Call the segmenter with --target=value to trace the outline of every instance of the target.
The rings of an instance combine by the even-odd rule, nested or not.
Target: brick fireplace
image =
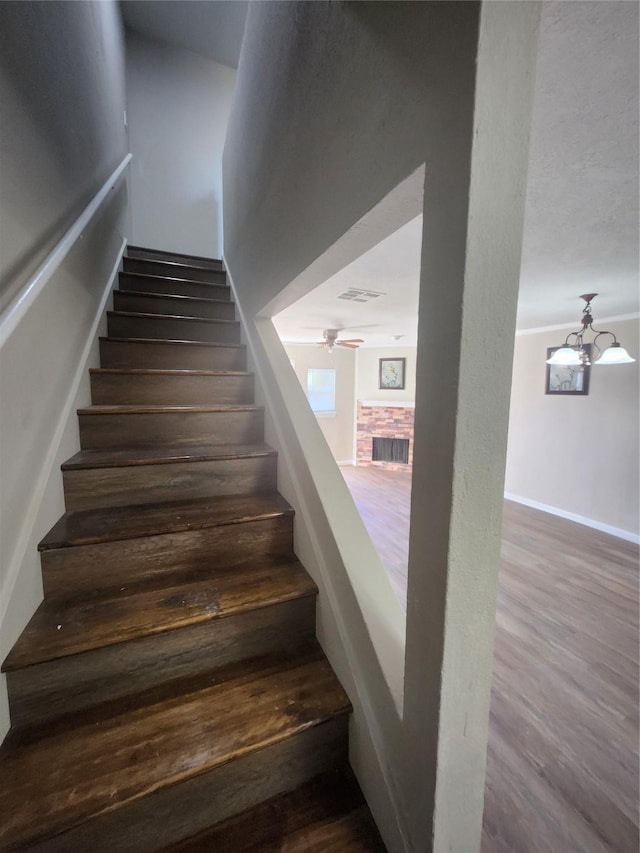
[[[357,465],[385,468],[389,470],[411,471],[413,459],[414,407],[407,405],[385,405],[381,403],[369,403],[359,400],[357,408],[357,444],[356,461]],[[384,439],[404,439],[409,440],[408,463],[384,461],[373,461],[373,437]],[[388,446],[388,442],[379,442],[378,447],[382,444]]]

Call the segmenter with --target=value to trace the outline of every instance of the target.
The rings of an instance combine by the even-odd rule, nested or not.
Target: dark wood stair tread
[[[253,374],[246,371],[224,370],[191,369],[187,368],[174,369],[162,368],[121,368],[89,368],[89,373],[97,375],[146,375],[193,376],[200,376],[243,377],[252,376]]]
[[[148,319],[175,320],[186,321],[224,326],[238,325],[240,321],[206,318],[187,315],[165,314],[159,314],[147,312],[107,311],[107,318],[115,318],[122,317]]]
[[[251,404],[206,404],[173,406],[169,405],[141,405],[125,404],[123,405],[95,405],[76,410],[78,415],[127,414],[141,414],[188,413],[192,412],[204,413],[240,411],[263,411],[264,407]]]
[[[230,525],[294,514],[293,510],[280,494],[274,492],[252,495],[213,497],[153,504],[95,509],[65,513],[39,544],[39,551],[89,544],[220,526]]]
[[[176,258],[185,259],[185,263],[191,266],[198,266],[198,264],[192,264],[191,261],[203,261],[209,264],[213,263],[223,267],[223,259],[210,257],[200,256],[178,252],[174,252],[129,244],[127,247],[127,257],[141,259],[135,255],[132,255],[131,252],[145,252],[171,258]],[[209,267],[206,266],[202,268],[208,269]]]
[[[115,292],[127,296],[150,298],[157,298],[163,300],[174,300],[176,299],[185,301],[185,307],[192,303],[201,303],[227,306],[234,304],[226,300],[191,296],[178,293],[171,293],[128,290],[119,290]],[[184,284],[184,281],[176,280],[179,281]],[[165,317],[171,315],[161,315]]]
[[[84,718],[80,713],[71,728],[15,731],[0,748],[3,772],[0,782],[0,847],[16,847],[49,838],[95,816],[286,739],[350,711],[350,702],[318,647],[292,656],[270,669],[264,665],[247,676],[220,682],[213,673],[209,684],[193,692],[175,695],[160,702],[97,720],[93,711]]]
[[[360,790],[349,768],[344,768],[318,777],[294,790],[269,799],[191,838],[165,848],[164,853],[195,853],[209,851],[220,853],[325,853],[385,853],[385,848]]]
[[[177,272],[191,269],[206,272],[210,272],[227,273],[224,268],[217,269],[195,263],[183,262],[174,260],[155,258],[144,258],[126,255],[125,258],[137,262],[141,262],[145,264],[156,265],[161,264],[167,271],[167,277],[171,277],[170,274],[172,270]]]
[[[221,282],[212,282],[194,279],[186,279],[168,275],[162,275],[150,272],[138,272],[130,270],[124,270],[119,273],[127,279],[136,279],[140,281],[174,282],[176,286],[185,285],[201,285],[205,288],[219,289],[224,288],[230,293],[230,288],[228,284]],[[221,273],[226,271],[222,269],[218,269],[210,268],[209,271]],[[152,260],[148,259],[132,258],[136,261],[143,260]]]
[[[255,566],[244,566],[242,573],[232,570],[211,574],[203,580],[161,587],[148,585],[131,591],[125,587],[107,597],[70,601],[44,600],[4,662],[2,671],[13,671],[24,667],[147,636],[155,635],[179,628],[262,608],[274,604],[316,594],[317,588],[300,563],[295,561],[270,565],[262,562]]]
[[[100,337],[100,341],[115,343],[158,344],[168,345],[216,347],[226,347],[245,348],[246,344],[236,343],[229,343],[205,341],[182,340],[161,338],[143,338],[112,336]],[[234,321],[225,321],[228,322],[236,322]]]
[[[167,464],[178,462],[193,462],[232,459],[243,459],[277,455],[277,451],[265,444],[249,445],[223,445],[189,444],[163,445],[156,445],[107,450],[93,449],[80,451],[61,465],[62,471],[99,468],[124,467],[144,465]]]

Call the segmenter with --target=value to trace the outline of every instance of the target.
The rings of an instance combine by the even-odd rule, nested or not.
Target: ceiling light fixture
[[[590,364],[588,353],[583,347],[584,343],[583,338],[585,333],[590,330],[594,335],[593,345],[598,354],[593,364],[600,365],[605,365],[631,363],[635,361],[621,345],[618,341],[614,333],[604,330],[598,330],[593,327],[594,318],[592,314],[591,302],[598,293],[580,295],[586,303],[581,321],[582,327],[579,331],[570,333],[565,341],[547,361],[548,364],[557,365],[582,365],[586,366]],[[613,337],[613,342],[602,352],[596,342],[603,334]]]
[[[352,349],[358,349],[359,344],[364,343],[363,339],[337,339],[341,330],[335,329],[325,329],[323,332],[323,341],[319,343],[319,345],[326,348],[329,353],[333,353],[335,346],[345,347]]]

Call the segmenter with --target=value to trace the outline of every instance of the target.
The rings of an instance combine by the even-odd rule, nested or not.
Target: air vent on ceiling
[[[337,298],[349,301],[353,301],[362,303],[371,301],[378,298],[386,295],[386,293],[350,288],[343,293],[338,295]]]

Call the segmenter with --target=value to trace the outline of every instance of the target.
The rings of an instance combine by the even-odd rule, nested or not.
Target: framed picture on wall
[[[588,395],[591,365],[554,365],[546,364],[546,374],[545,395]],[[591,345],[586,343],[583,347],[590,361],[591,351]],[[547,359],[551,357],[559,347],[552,347],[547,349]]]
[[[379,389],[394,389],[403,390],[405,387],[405,368],[406,358],[381,358],[379,361]]]

